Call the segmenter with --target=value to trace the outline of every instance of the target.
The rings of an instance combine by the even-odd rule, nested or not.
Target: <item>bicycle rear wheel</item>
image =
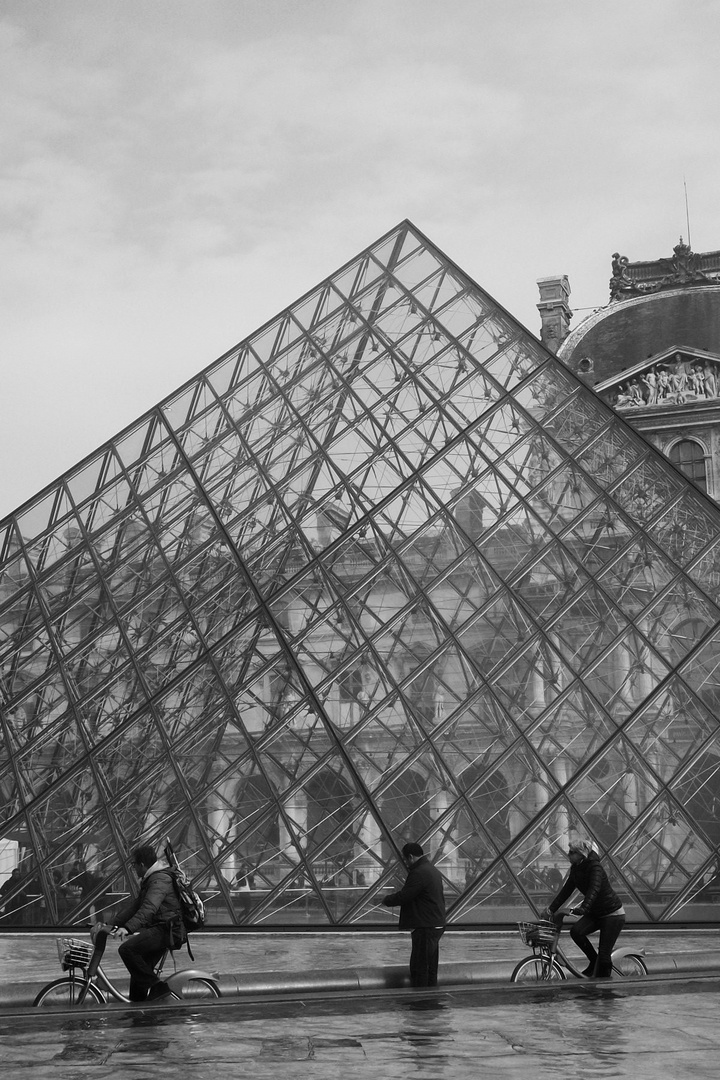
[[[86,985],[82,980],[65,977],[53,981],[44,987],[38,994],[33,1002],[33,1006],[58,1006],[67,1008],[77,1006],[79,997]],[[87,988],[83,1004],[104,1004],[103,994],[91,983]]]
[[[642,957],[636,954],[627,954],[613,960],[613,973],[621,977],[647,974],[647,967]]]
[[[220,997],[220,991],[216,984],[210,979],[199,977],[188,979],[188,981],[185,985],[176,988],[172,986],[172,980],[169,981],[172,991],[179,999],[183,1001],[208,1000],[215,999]]]
[[[564,981],[566,977],[565,973],[555,960],[551,962],[545,957],[534,955],[521,960],[512,972],[511,981],[518,983],[541,982],[553,980]]]

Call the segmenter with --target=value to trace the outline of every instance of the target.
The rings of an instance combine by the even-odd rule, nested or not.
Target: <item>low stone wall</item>
[[[276,971],[238,974],[214,974],[223,998],[251,998],[287,994],[337,993],[410,988],[408,965],[396,965],[293,972]],[[505,959],[441,964],[439,972],[439,988],[449,988],[504,984],[509,987],[514,961]],[[644,956],[649,976],[715,973],[720,977],[720,950],[704,950],[665,955]],[[31,1008],[36,995],[45,983],[22,983],[0,986],[0,1009]],[[87,1005],[87,1009],[103,1010],[107,1005]],[[118,1003],[111,1003],[111,1007],[118,1008]]]

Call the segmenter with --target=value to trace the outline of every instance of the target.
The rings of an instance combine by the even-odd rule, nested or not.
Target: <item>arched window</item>
[[[347,826],[324,850],[324,858],[343,857],[347,860],[352,854],[354,836],[350,824],[357,807],[353,791],[344,780],[329,768],[325,768],[308,782],[305,789],[307,794],[307,829],[309,840],[309,847],[325,845],[328,837],[337,831],[340,826]]]
[[[707,491],[707,474],[705,454],[701,445],[694,440],[684,439],[672,446],[669,452],[670,459],[686,476],[692,480],[705,491]]]

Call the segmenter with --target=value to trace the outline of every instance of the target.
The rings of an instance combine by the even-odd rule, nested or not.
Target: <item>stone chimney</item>
[[[564,275],[559,277],[548,277],[537,280],[540,296],[540,302],[537,306],[541,316],[541,339],[547,348],[555,353],[569,332],[569,325],[573,314],[569,305],[570,287],[568,277]]]

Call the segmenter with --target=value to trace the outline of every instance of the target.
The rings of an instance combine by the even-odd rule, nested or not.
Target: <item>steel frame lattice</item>
[[[551,889],[548,877],[574,832],[594,839],[635,920],[708,919],[703,905],[718,857],[720,511],[412,225],[402,224],[0,524],[0,654],[3,698],[0,770],[0,856],[21,863],[5,894],[3,925],[75,922],[111,906],[129,887],[128,850],[170,835],[215,924],[369,924],[393,919],[378,897],[397,878],[399,845],[420,839],[445,876],[452,922],[481,923],[510,919],[513,905],[544,906]]]

